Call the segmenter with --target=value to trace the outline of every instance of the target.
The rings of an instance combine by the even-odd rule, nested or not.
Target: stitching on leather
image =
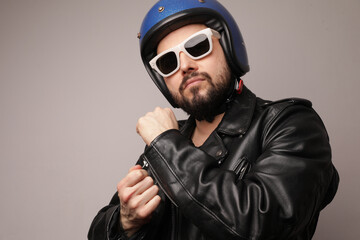
[[[148,163],[150,167],[150,169],[151,169],[154,176],[158,182],[159,184],[159,186],[164,193],[177,208],[178,206],[174,200],[169,196],[163,188],[162,186],[163,182],[161,181],[159,177],[153,169],[154,169],[152,165],[146,156],[145,155],[143,156]]]

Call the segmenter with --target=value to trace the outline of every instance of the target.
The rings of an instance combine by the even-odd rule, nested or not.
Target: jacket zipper
[[[238,181],[239,180],[243,179],[243,178],[248,171],[250,170],[251,166],[246,156],[243,156],[238,162],[235,166],[233,170],[237,176]]]

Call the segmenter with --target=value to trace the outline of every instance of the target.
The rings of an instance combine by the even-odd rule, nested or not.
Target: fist
[[[137,123],[136,128],[137,133],[141,136],[145,143],[148,145],[158,136],[162,133],[168,130],[173,129],[178,129],[178,124],[175,116],[173,112],[170,108],[164,108],[156,107],[154,111],[148,113],[144,116],[140,118]]]
[[[139,230],[140,228],[150,220],[152,212],[155,210],[160,203],[161,199],[157,194],[158,192],[158,187],[154,185],[153,180],[148,174],[146,170],[141,169],[141,166],[137,165],[130,169],[126,177],[121,180],[117,185],[118,195],[121,203],[120,208],[120,220],[123,228],[126,232],[129,237]]]

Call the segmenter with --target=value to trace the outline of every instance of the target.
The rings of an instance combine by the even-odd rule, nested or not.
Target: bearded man
[[[320,118],[312,108],[309,100],[292,98],[271,102],[257,97],[244,85],[240,77],[249,71],[245,46],[240,31],[230,14],[221,4],[214,0],[201,1],[197,0],[162,0],[155,4],[145,18],[139,35],[142,60],[151,78],[172,106],[181,108],[190,115],[186,121],[178,121],[170,108],[156,108],[139,119],[135,129],[147,146],[137,163],[117,185],[117,191],[109,205],[103,208],[94,219],[88,235],[89,239],[228,239],[311,239],[314,234],[320,211],[333,199],[337,189],[339,177],[331,161],[331,151],[327,133]]]

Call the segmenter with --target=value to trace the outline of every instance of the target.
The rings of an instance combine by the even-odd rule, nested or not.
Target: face
[[[225,58],[224,53],[218,39],[212,36],[213,48],[211,53],[203,58],[196,60],[192,59],[184,53],[180,52],[180,69],[172,75],[164,78],[166,84],[176,103],[189,114],[193,115],[198,120],[203,120],[212,121],[216,114],[217,110],[227,98],[226,94],[229,87],[231,74]],[[158,54],[177,45],[193,34],[206,28],[206,25],[195,24],[185,26],[170,33],[165,38],[161,40],[158,46]]]

